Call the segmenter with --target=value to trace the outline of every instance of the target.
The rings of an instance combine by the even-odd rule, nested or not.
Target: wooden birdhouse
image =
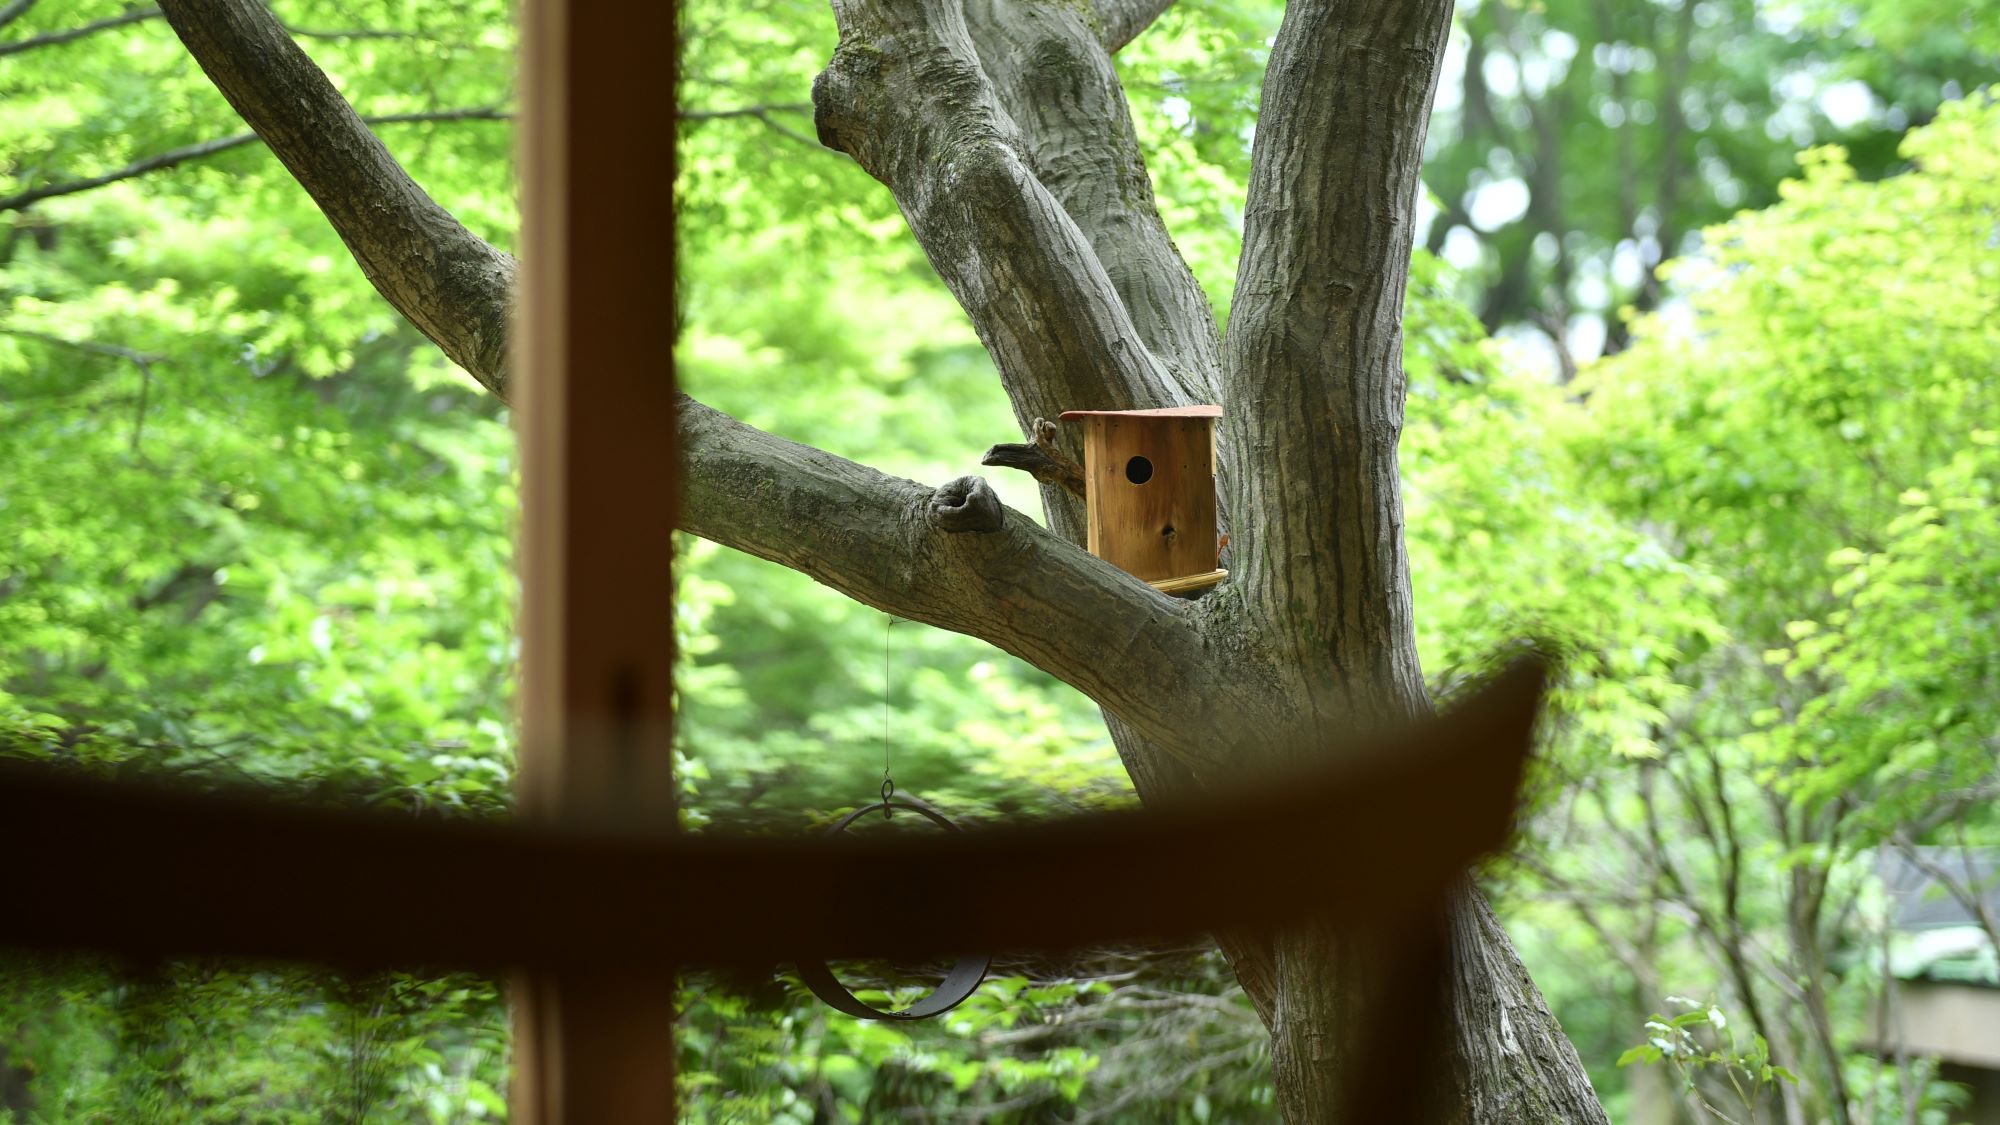
[[[1085,480],[1089,551],[1168,593],[1182,593],[1212,586],[1226,576],[1219,564],[1214,428],[1222,409],[1206,405],[1131,411],[1072,410],[1059,416],[1062,421],[1080,420],[1085,425]]]

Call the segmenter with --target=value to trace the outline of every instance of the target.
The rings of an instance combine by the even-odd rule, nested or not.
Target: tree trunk
[[[1293,0],[1271,53],[1244,212],[1244,244],[1227,341],[1162,223],[1110,54],[1151,23],[1170,0],[833,0],[841,41],[813,89],[817,134],[889,187],[940,277],[970,315],[1027,434],[1062,410],[1222,404],[1218,473],[1232,578],[1194,602],[1174,601],[1080,550],[1082,504],[1053,474],[1043,488],[1049,528],[1006,510],[976,477],[929,488],[763,434],[689,400],[682,403],[683,528],[796,569],[872,606],[986,639],[1075,686],[1100,705],[1137,789],[1148,802],[1189,800],[1236,775],[1290,764],[1431,712],[1415,648],[1396,453],[1403,420],[1401,324],[1424,134],[1450,19],[1449,0]],[[161,0],[161,7],[199,63],[314,197],[384,296],[487,387],[505,396],[503,324],[514,261],[464,230],[407,178],[259,0]],[[1604,1122],[1584,1072],[1483,898],[1468,886],[1449,906],[1435,1010],[1445,1031],[1439,1083],[1420,1094],[1424,1121],[1494,1125]],[[1279,1105],[1292,1122],[1337,1121],[1367,1052],[1425,1047],[1369,1040],[1385,979],[1425,962],[1342,919],[1275,934],[1222,933],[1218,940],[1272,1034]],[[1077,436],[1059,433],[1054,444],[1075,460]],[[1300,873],[1296,894],[1313,896],[1311,872]]]

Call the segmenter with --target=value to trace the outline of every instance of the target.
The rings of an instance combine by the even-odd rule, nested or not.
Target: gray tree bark
[[[1004,508],[976,477],[930,488],[764,434],[689,400],[681,411],[687,530],[794,568],[875,607],[986,639],[1075,686],[1099,704],[1136,787],[1148,803],[1198,799],[1203,788],[1431,711],[1415,649],[1396,454],[1403,416],[1401,325],[1421,149],[1451,13],[1448,0],[1299,0],[1288,9],[1267,72],[1245,215],[1245,242],[1227,342],[1161,221],[1110,55],[1162,12],[1166,0],[833,0],[841,40],[813,92],[821,142],[849,154],[890,189],[937,271],[974,321],[1026,433],[1061,411],[1221,403],[1221,498],[1232,538],[1230,580],[1195,602],[1173,600],[1083,552],[1082,504],[1053,473],[1042,487],[1049,528]],[[514,261],[470,234],[415,186],[259,0],[163,0],[161,7],[199,63],[319,204],[382,295],[494,393],[505,396],[505,332]],[[1483,898],[1469,887],[1450,906],[1449,1064],[1425,1099],[1428,1120],[1486,1125],[1605,1122],[1584,1071]],[[1279,1104],[1290,1122],[1333,1121],[1390,951],[1320,926],[1273,935],[1221,934],[1219,941],[1272,1034]],[[1079,458],[1075,436],[1059,435],[1063,453]],[[1311,872],[1300,873],[1297,894],[1314,894]]]

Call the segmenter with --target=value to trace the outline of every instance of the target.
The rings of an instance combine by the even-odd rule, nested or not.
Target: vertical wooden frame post
[[[517,794],[522,816],[594,832],[672,831],[672,532],[678,495],[673,345],[674,5],[591,0],[523,0],[522,265],[514,365],[522,455],[520,743]],[[524,976],[515,982],[515,1120],[532,1125],[673,1120],[673,966],[662,963],[655,972]],[[645,897],[651,888],[630,887],[621,893]]]

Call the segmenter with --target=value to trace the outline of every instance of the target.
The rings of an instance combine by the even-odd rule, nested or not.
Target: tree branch
[[[9,335],[105,357],[118,359],[137,364],[162,363],[167,357],[158,354],[142,352],[120,345],[108,344],[93,340],[73,339],[29,329],[0,324],[0,334]]]
[[[697,121],[746,117],[761,118],[771,113],[780,112],[811,114],[814,110],[812,103],[778,103],[735,107],[720,109],[678,109],[675,117],[682,121]]]
[[[427,38],[421,33],[398,29],[356,28],[346,29],[311,29],[285,24],[285,28],[291,35],[301,38],[334,40],[410,40]]]
[[[983,481],[966,477],[934,489],[763,433],[685,397],[681,404],[680,437],[687,462],[681,526],[692,533],[794,569],[860,602],[929,624],[982,638],[1069,683],[1186,763],[1205,768],[1213,762],[1214,732],[1277,731],[1277,717],[1212,654],[1190,620],[1191,606],[1166,596],[998,503]]]
[[[73,41],[104,31],[157,18],[164,14],[159,7],[131,11],[74,28],[49,33],[12,43],[0,43],[0,56]],[[281,24],[293,37],[334,40],[388,40],[425,38],[421,34],[397,29],[360,28],[323,30],[302,28]],[[36,0],[15,0],[0,9],[0,28],[4,28],[32,7]]]
[[[676,117],[680,122],[747,118],[754,120],[781,136],[806,146],[819,153],[845,156],[826,148],[815,139],[784,124],[777,119],[779,113],[796,113],[811,114],[814,107],[809,103],[748,106],[717,110],[677,110]]]
[[[892,191],[935,269],[966,310],[998,368],[1025,433],[1036,419],[1082,405],[1127,406],[1174,404],[1179,393],[1168,369],[1148,347],[1085,233],[1032,170],[1028,144],[983,70],[956,0],[838,0],[834,6],[842,41],[814,86],[817,132],[824,145],[847,153]],[[1052,524],[1071,538],[1082,538],[1081,506],[1060,490],[1044,489]]]
[[[141,384],[134,415],[133,430],[128,444],[130,452],[137,457],[140,453],[152,385],[152,365],[165,361],[166,357],[117,345],[88,340],[78,340],[0,324],[0,334],[10,335],[130,363],[140,376]]]
[[[0,7],[0,30],[4,29],[18,19],[34,6],[37,0],[14,0]]]
[[[43,200],[84,192],[259,142],[258,134],[250,132],[181,147],[138,160],[112,171],[95,176],[61,182],[0,198],[0,212],[19,210]],[[511,112],[491,107],[472,107],[459,109],[364,116],[359,121],[369,125],[476,120],[485,121],[509,121],[513,116]]]
[[[892,41],[913,75],[945,60],[972,96],[936,109],[931,160],[941,160],[963,137],[983,135],[1012,161],[998,197],[1039,209],[1044,194],[1061,209],[1056,221],[1020,223],[1026,234],[990,226],[967,253],[931,230],[982,232],[976,214],[934,222],[912,204],[924,181],[848,149],[894,192],[920,241],[973,318],[994,357],[1029,442],[994,445],[982,463],[1022,469],[1041,482],[1050,525],[1075,543],[1083,540],[1080,440],[1044,422],[1054,411],[1088,403],[1114,409],[1216,402],[1221,362],[1213,313],[1159,216],[1123,90],[1109,57],[1166,9],[1163,0],[1094,0],[1089,18],[1070,6],[1010,0],[969,0],[963,14],[977,63],[967,57],[949,13],[925,13],[922,3],[835,4],[844,38],[877,50],[855,56],[865,63],[889,48],[881,32],[902,30]],[[1043,349],[1010,363],[1010,340],[988,333],[982,309],[966,298],[982,279],[954,281],[954,268],[985,266],[987,282],[1048,298],[1028,319],[1005,309],[993,315],[1033,331],[1040,318],[1081,319],[1098,311],[1045,284],[1021,283],[1052,260],[1114,320],[1106,345],[1120,358],[1140,358],[1138,379]],[[1108,707],[1107,726],[1140,796],[1150,805],[1185,799],[1197,786],[1185,757]],[[1271,1021],[1276,988],[1268,942],[1258,935],[1228,934],[1219,939],[1263,1019]],[[901,140],[909,117],[856,115],[860,128]],[[823,139],[835,103],[816,88]],[[891,91],[906,78],[869,73],[878,88]],[[1111,291],[1108,300],[1095,281],[1100,270]],[[842,61],[838,54],[827,75],[838,80]],[[1087,255],[1076,252],[1077,234],[1087,245]],[[918,152],[916,174],[927,171]]]
[[[1026,443],[1006,443],[993,445],[981,458],[982,465],[1009,468],[1027,472],[1040,483],[1060,486],[1078,498],[1086,497],[1085,478],[1083,468],[1056,445],[1057,426],[1044,418],[1035,418],[1032,425],[1033,441]]]
[[[1253,612],[1263,612],[1318,715],[1338,721],[1399,722],[1427,706],[1415,652],[1396,454],[1403,416],[1401,325],[1424,136],[1450,20],[1449,0],[1309,0],[1288,5],[1267,70],[1245,210],[1245,240],[1225,348],[1225,428],[1238,462],[1229,480],[1238,576]]]
[[[0,43],[0,57],[16,54],[39,48],[67,43],[104,31],[156,18],[162,14],[159,9],[145,9],[126,13],[73,28],[43,34],[12,42]],[[25,11],[24,5],[17,9],[10,9],[8,21]]]
[[[1076,388],[1072,403],[1095,402],[1112,409],[1216,402],[1220,368],[1218,339],[1213,313],[1158,213],[1126,99],[1109,55],[1165,9],[1157,0],[1097,4],[1089,10],[1028,0],[965,0],[964,17],[981,65],[1007,118],[1018,127],[1032,175],[1048,191],[1087,240],[1143,346],[1168,378],[1168,385],[1142,399],[1126,400],[1113,388]],[[1083,494],[1056,474],[1034,474],[1048,486],[1043,498],[1053,526],[1081,542],[1082,530],[1076,498]],[[1033,430],[1035,444],[1069,462],[1082,455],[1076,434],[1045,435]],[[1014,447],[995,447],[1001,456]]]
[[[1218,337],[1211,309],[1160,219],[1125,96],[1108,52],[1083,12],[1072,6],[1024,0],[965,0],[965,18],[982,66],[1007,116],[1019,126],[1032,172],[1085,236],[1145,346],[1173,378],[1171,402],[1106,403],[1104,408],[1214,402],[1220,366]]]
[[[1173,0],[1090,0],[1089,6],[1097,24],[1097,35],[1106,52],[1115,53],[1134,39],[1172,6]]]
[[[378,291],[473,377],[503,397],[510,297],[516,269],[514,259],[478,238],[421,190],[259,0],[169,0],[161,6],[178,35],[213,82],[319,205]]]

